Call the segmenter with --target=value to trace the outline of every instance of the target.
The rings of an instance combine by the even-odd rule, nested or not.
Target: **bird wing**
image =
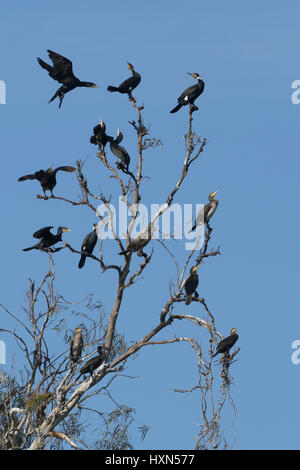
[[[189,87],[179,96],[178,101],[184,99],[185,96],[188,95],[192,94],[196,89],[197,91],[197,85],[193,85]]]
[[[55,170],[54,169],[52,173],[56,174],[59,171],[73,172],[77,169],[75,167],[69,166],[60,166],[61,167],[57,167]]]
[[[69,76],[74,74],[73,73],[72,67],[72,63],[70,60],[55,52],[50,50],[47,50],[48,54],[50,58],[53,63],[53,71],[49,72],[50,76],[56,80],[61,83],[64,83],[64,79]]]
[[[51,228],[53,228],[53,226],[48,226],[43,228],[42,228],[37,231],[33,234],[33,237],[36,238],[40,239],[46,237],[50,235],[50,236],[52,235],[50,231]]]
[[[37,179],[36,176],[36,174],[28,174],[30,175],[25,175],[19,178],[18,181],[22,181],[29,180]]]

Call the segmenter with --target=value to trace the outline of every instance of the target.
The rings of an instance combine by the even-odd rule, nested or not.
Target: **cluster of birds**
[[[95,83],[80,80],[74,75],[72,61],[51,50],[47,50],[52,66],[40,58],[36,58],[40,66],[47,71],[50,77],[62,85],[51,98],[49,103],[58,98],[60,109],[65,95],[77,87],[85,87],[100,88]],[[91,143],[103,149],[109,143],[112,153],[118,158],[117,167],[127,174],[129,170],[130,157],[125,148],[120,145],[123,138],[122,132],[118,129],[116,138],[106,134],[106,126],[102,119],[93,129],[93,134],[90,138]],[[52,197],[53,190],[56,185],[56,175],[59,171],[74,172],[75,168],[71,166],[60,166],[54,169],[50,168],[20,177],[17,181],[38,180],[46,198],[46,191],[50,191]],[[59,226],[55,235],[50,231],[54,226],[47,226],[36,231],[32,236],[40,241],[32,246],[22,249],[26,252],[35,249],[43,251],[51,251],[51,247],[61,240],[64,232],[70,231],[68,227]],[[198,83],[187,88],[177,99],[177,104],[169,113],[175,113],[188,104],[193,112],[199,109],[193,102],[204,92],[204,82],[198,73],[189,73]],[[134,68],[132,64],[128,62],[128,68],[132,75],[118,86],[109,85],[106,89],[110,92],[117,92],[121,94],[126,94],[132,99],[132,91],[140,84],[141,76]],[[209,195],[209,201],[197,215],[196,219],[191,231],[201,224],[207,224],[217,209],[218,201],[215,197],[217,190]],[[93,230],[84,237],[81,247],[81,256],[79,261],[78,268],[82,268],[86,260],[86,253],[91,255],[97,242],[97,224],[93,224]],[[198,298],[197,287],[199,281],[197,271],[200,266],[193,266],[185,283],[186,305],[190,304],[194,295]],[[70,358],[73,363],[77,363],[81,356],[83,345],[82,328],[77,328],[71,342],[70,349]],[[78,378],[88,372],[92,373],[104,361],[104,352],[102,347],[98,346],[98,355],[89,360],[81,369]],[[235,329],[231,329],[230,336],[220,342],[214,355],[228,352],[238,339]],[[62,248],[55,248],[56,252]],[[120,254],[126,254],[127,250]]]

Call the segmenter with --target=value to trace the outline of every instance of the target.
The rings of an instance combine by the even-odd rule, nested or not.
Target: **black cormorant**
[[[78,376],[76,380],[77,380],[83,375],[89,372],[91,376],[93,375],[93,371],[99,367],[102,363],[104,360],[104,352],[102,346],[98,346],[97,349],[98,355],[94,357],[89,360],[81,367],[79,376]]]
[[[192,295],[194,292],[198,295],[196,291],[196,289],[198,285],[199,280],[197,272],[199,265],[195,266],[190,269],[190,273],[186,280],[184,285],[186,293],[186,300],[185,304],[188,305],[191,303],[192,299]]]
[[[128,171],[129,164],[130,162],[130,158],[128,153],[125,148],[119,145],[123,138],[123,135],[118,128],[117,138],[111,141],[110,142],[110,148],[112,152],[115,156],[121,160],[121,163],[118,164],[118,167],[122,169],[123,168]]]
[[[75,333],[72,339],[71,338],[70,349],[70,358],[73,363],[77,363],[79,360],[81,356],[83,348],[83,343],[82,328],[79,327],[75,329]]]
[[[60,108],[65,94],[77,87],[89,87],[98,88],[97,84],[90,82],[81,81],[73,74],[72,67],[72,62],[68,59],[57,53],[50,50],[47,50],[49,56],[53,64],[53,67],[39,58],[37,60],[41,67],[47,70],[51,78],[63,84],[56,92],[53,97],[49,101],[50,104],[57,96],[60,100],[59,107]]]
[[[42,250],[43,251],[47,251],[48,248],[60,241],[62,241],[62,235],[64,232],[71,231],[71,229],[64,227],[60,226],[57,230],[57,234],[55,235],[50,232],[50,229],[54,227],[52,226],[49,226],[42,228],[35,232],[33,235],[34,238],[40,239],[40,240],[36,245],[23,249],[23,251],[28,251],[34,249]]]
[[[39,181],[42,187],[44,193],[46,196],[46,190],[50,190],[53,196],[53,189],[56,185],[57,181],[56,180],[56,173],[59,171],[74,172],[75,168],[71,166],[61,166],[53,170],[50,166],[50,168],[46,170],[41,170],[37,171],[33,174],[26,175],[19,178],[18,181],[33,180],[35,179]]]
[[[97,234],[96,230],[97,228],[97,224],[96,222],[93,226],[94,230],[87,235],[84,239],[81,246],[81,251],[90,254],[92,254],[94,248],[97,242]],[[85,263],[86,257],[84,254],[82,254],[78,265],[78,269],[83,267]]]
[[[203,93],[204,89],[204,82],[203,80],[198,73],[187,73],[193,77],[197,80],[197,84],[189,87],[179,96],[178,100],[178,104],[175,108],[170,111],[170,113],[174,113],[178,111],[181,107],[186,105],[189,104],[194,105],[194,101]],[[195,110],[199,109],[195,106],[194,107],[194,111]]]
[[[236,328],[232,328],[230,332],[230,336],[227,337],[222,340],[221,340],[217,346],[216,351],[212,356],[213,357],[214,357],[218,354],[223,353],[228,353],[229,351],[234,345],[237,341],[239,337],[239,336],[236,332]]]
[[[106,127],[105,123],[104,123],[101,118],[100,124],[99,124],[93,128],[93,134],[90,138],[90,142],[93,144],[100,146],[104,149],[107,143],[108,142],[113,140],[113,137],[107,135],[106,132]]]
[[[124,81],[117,87],[113,86],[109,86],[108,85],[107,90],[111,92],[118,92],[123,94],[128,93],[126,94],[131,95],[132,91],[137,87],[141,80],[141,78],[140,74],[135,71],[133,65],[128,62],[127,61],[128,67],[132,74],[132,77],[130,77]]]
[[[218,191],[214,191],[216,192],[212,192],[209,196],[209,200],[210,202],[203,207],[201,211],[197,214],[195,222],[192,228],[189,232],[194,231],[198,225],[200,225],[204,223],[207,224],[215,212],[217,208],[219,202],[215,197]]]

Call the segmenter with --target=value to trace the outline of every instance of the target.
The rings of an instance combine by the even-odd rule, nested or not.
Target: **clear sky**
[[[112,134],[120,127],[124,135],[124,145],[135,160],[135,135],[128,121],[136,117],[125,96],[108,94],[107,85],[117,85],[128,76],[126,61],[132,62],[143,79],[135,94],[139,103],[145,103],[145,122],[151,124],[151,134],[162,140],[165,148],[146,153],[144,174],[152,178],[144,182],[143,194],[148,202],[161,203],[177,180],[184,156],[184,135],[187,124],[187,108],[174,115],[169,114],[179,94],[194,81],[186,72],[198,72],[205,80],[205,91],[198,101],[199,112],[195,114],[194,127],[209,143],[175,203],[206,203],[209,192],[219,189],[219,206],[213,220],[212,248],[220,247],[222,255],[204,264],[199,271],[199,294],[204,297],[215,316],[217,329],[226,335],[234,325],[240,334],[238,362],[231,369],[234,380],[232,393],[237,409],[236,430],[233,435],[235,449],[299,449],[299,401],[300,367],[291,363],[291,343],[300,337],[299,300],[299,139],[300,105],[291,104],[292,82],[300,78],[300,42],[299,25],[300,5],[298,1],[249,2],[227,1],[205,2],[201,0],[150,2],[59,1],[55,0],[40,2],[28,0],[8,3],[0,8],[1,60],[0,78],[7,86],[7,104],[0,105],[1,127],[1,302],[16,315],[21,315],[28,278],[40,280],[48,267],[47,255],[36,251],[25,253],[21,249],[33,243],[32,232],[46,225],[65,225],[73,229],[63,237],[77,249],[94,222],[93,213],[81,208],[74,208],[57,201],[35,199],[41,188],[37,182],[17,183],[18,176],[54,165],[72,165],[77,158],[86,159],[85,172],[94,186],[114,192],[95,156],[95,148],[89,141],[91,130],[101,116]],[[138,422],[152,427],[144,442],[134,441],[137,448],[192,449],[201,418],[198,394],[175,394],[170,388],[191,388],[197,379],[194,358],[186,345],[144,348],[135,361],[128,361],[126,374],[137,377],[134,381],[122,377],[113,391],[117,400],[135,408]],[[155,242],[152,268],[145,271],[143,279],[128,291],[119,319],[119,330],[125,333],[129,342],[139,339],[158,323],[159,313],[169,293],[169,281],[177,275],[167,254]],[[99,274],[96,264],[90,260],[82,271],[77,270],[78,257],[65,250],[56,255],[57,290],[74,303],[93,291],[109,313],[114,293],[114,273]],[[60,110],[57,102],[46,104],[58,86],[37,64],[36,57],[47,59],[47,48],[71,58],[76,76],[100,85],[101,89],[78,89],[67,95]],[[76,198],[80,192],[72,175],[59,173],[56,194]],[[17,370],[21,365],[14,343],[1,336],[7,343],[8,363],[15,357]],[[181,323],[172,327],[165,337],[191,333],[191,329]],[[186,254],[178,242],[169,245],[182,263]],[[1,327],[13,327],[12,322],[1,312]],[[106,256],[116,260],[115,249],[108,243]],[[188,312],[204,316],[202,309],[190,306]],[[200,340],[208,339],[204,331],[195,331]],[[62,335],[53,345],[64,344]],[[228,426],[233,417],[228,412]]]

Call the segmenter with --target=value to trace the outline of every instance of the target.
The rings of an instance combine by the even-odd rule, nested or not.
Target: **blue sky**
[[[72,165],[77,158],[86,159],[85,172],[94,187],[112,193],[117,190],[95,158],[95,147],[88,143],[92,128],[102,116],[111,134],[120,128],[124,135],[124,145],[135,161],[135,134],[128,121],[136,118],[125,96],[107,93],[107,84],[117,85],[128,76],[126,61],[132,62],[143,79],[135,94],[139,103],[145,103],[144,117],[154,136],[162,140],[164,148],[146,153],[144,174],[151,177],[144,184],[142,193],[147,202],[163,202],[178,178],[184,156],[184,135],[187,125],[187,108],[170,116],[178,96],[192,81],[186,72],[199,72],[205,82],[205,91],[198,101],[199,110],[194,119],[194,128],[209,143],[174,203],[206,203],[209,192],[219,189],[219,206],[213,220],[212,248],[220,247],[222,255],[204,264],[199,271],[199,294],[204,297],[215,316],[217,329],[226,335],[234,325],[240,334],[238,362],[232,367],[234,382],[232,390],[238,413],[233,437],[235,449],[299,449],[299,403],[300,367],[291,363],[291,342],[300,338],[299,301],[299,164],[298,145],[300,106],[291,103],[292,81],[300,79],[299,60],[299,2],[253,2],[222,1],[153,2],[53,1],[39,2],[29,1],[2,6],[0,21],[2,62],[0,76],[7,86],[7,105],[0,105],[2,170],[1,188],[2,214],[1,247],[1,303],[20,316],[28,278],[39,280],[48,268],[47,256],[39,252],[22,253],[22,248],[33,244],[32,232],[46,225],[65,225],[73,229],[63,237],[77,249],[94,222],[94,216],[86,209],[67,206],[58,201],[35,199],[40,188],[37,182],[17,183],[18,176],[52,165]],[[192,449],[201,417],[198,394],[173,394],[171,387],[190,388],[197,379],[194,359],[186,344],[144,348],[135,361],[129,361],[126,373],[139,378],[132,380],[122,378],[113,391],[118,401],[135,408],[137,420],[152,427],[143,444],[136,443],[137,448]],[[140,282],[129,290],[120,314],[119,328],[131,342],[139,339],[157,324],[161,308],[168,296],[169,282],[176,274],[170,259],[156,242],[154,246],[153,264]],[[56,256],[57,290],[74,303],[93,291],[110,312],[114,290],[114,273],[100,274],[96,264],[89,260],[84,270],[77,270],[78,258],[65,249]],[[48,47],[73,60],[75,74],[82,79],[98,83],[101,89],[77,89],[66,96],[60,111],[57,102],[48,103],[58,86],[37,64],[36,56],[46,59]],[[76,198],[80,193],[71,174],[59,173],[56,194]],[[192,333],[191,327],[181,324],[171,327],[165,337]],[[15,356],[17,369],[20,359],[13,343],[6,338],[8,362]],[[182,264],[186,255],[179,243],[169,242]],[[114,246],[108,243],[106,257],[117,260]],[[1,326],[12,327],[12,323],[2,314]],[[196,331],[197,337],[205,343],[205,331]],[[188,313],[205,314],[190,305]],[[228,411],[228,426],[233,418]]]

